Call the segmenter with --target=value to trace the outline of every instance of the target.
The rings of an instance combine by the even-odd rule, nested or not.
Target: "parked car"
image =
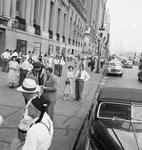
[[[122,64],[110,61],[107,66],[106,71],[106,73],[107,75],[112,74],[118,75],[122,77],[123,73],[123,69],[124,70],[121,65]]]
[[[125,68],[133,68],[133,65],[132,61],[127,61],[124,65]]]
[[[100,92],[97,99],[97,103],[92,106],[89,111],[84,122],[84,125],[80,131],[76,142],[75,143],[73,150],[142,150],[142,111],[142,90],[140,89],[119,88],[115,87],[104,87]]]
[[[142,71],[141,69],[138,73],[138,80],[142,82]]]

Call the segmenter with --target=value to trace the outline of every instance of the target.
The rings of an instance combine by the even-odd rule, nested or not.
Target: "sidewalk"
[[[100,74],[96,74],[94,69],[94,72],[88,71],[91,77],[89,81],[85,82],[85,87],[83,93],[82,102],[78,102],[74,100],[68,101],[64,101],[63,98],[64,83],[66,78],[67,67],[70,65],[74,65],[73,62],[67,62],[63,69],[62,77],[59,77],[58,101],[57,102],[55,106],[54,125],[54,134],[52,144],[49,150],[71,150],[74,144],[80,128],[85,117],[89,109],[96,90],[101,78],[103,70],[99,70],[102,72]],[[22,113],[22,110],[24,106],[24,100],[21,94],[16,91],[16,89],[10,89],[8,88],[8,84],[6,80],[7,74],[0,71],[0,115],[4,116],[4,121],[2,126],[0,128],[0,149],[3,150],[7,150],[7,148],[11,142],[13,138],[17,138],[17,126],[19,122],[20,117]],[[76,72],[78,68],[74,68],[74,72]],[[70,98],[75,99],[74,95]]]

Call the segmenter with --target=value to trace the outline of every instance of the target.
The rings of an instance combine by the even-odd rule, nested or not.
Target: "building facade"
[[[77,55],[82,53],[83,39],[84,28],[86,20],[86,12],[85,7],[86,3],[85,0],[0,0],[0,54],[7,48],[11,50],[18,49],[16,50],[20,51],[25,54],[29,51],[33,51],[38,54],[42,51],[42,54],[46,53],[49,55],[53,54],[54,55],[60,55],[65,56],[69,54]]]
[[[87,14],[87,18],[86,27],[84,35],[84,40],[83,53],[89,55],[97,55],[98,51],[98,31],[100,27],[101,29],[103,22],[105,13],[104,15],[105,4],[106,6],[106,0],[90,0],[88,1],[87,2],[87,8],[86,6]]]

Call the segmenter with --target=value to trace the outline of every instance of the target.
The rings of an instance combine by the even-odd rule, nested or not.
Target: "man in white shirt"
[[[48,150],[51,144],[53,135],[53,123],[50,118],[48,114],[45,112],[41,121],[42,122],[37,123],[33,125],[32,126],[28,131],[27,133],[25,142],[22,148],[22,150]]]
[[[57,72],[58,68],[58,63],[59,59],[57,55],[53,61],[54,63],[54,75],[58,75],[57,74],[58,70]]]
[[[23,57],[24,60],[20,67],[20,73],[19,86],[21,86],[23,82],[24,78],[25,80],[26,75],[28,72],[31,66],[29,62],[28,61],[26,56]]]
[[[64,62],[63,57],[60,56],[59,59],[58,63],[58,67],[57,72],[59,73],[57,73],[60,78],[62,75],[62,71],[64,64],[65,66],[65,60]]]
[[[12,54],[12,58],[14,56],[18,58],[18,54],[16,49],[15,49]]]
[[[9,49],[8,49],[3,53],[1,54],[2,62],[2,72],[8,72],[8,64],[11,58],[11,56],[9,52]]]
[[[75,92],[76,100],[81,101],[82,97],[82,93],[84,88],[84,82],[88,81],[90,77],[88,73],[84,70],[84,64],[81,63],[79,66],[79,70],[77,71],[75,75],[76,79]]]

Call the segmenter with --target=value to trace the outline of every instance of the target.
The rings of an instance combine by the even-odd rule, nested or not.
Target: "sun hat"
[[[23,82],[22,86],[18,87],[17,90],[17,91],[27,93],[34,93],[39,91],[40,93],[40,86],[36,84],[36,81],[32,79],[26,78],[25,78]]]

